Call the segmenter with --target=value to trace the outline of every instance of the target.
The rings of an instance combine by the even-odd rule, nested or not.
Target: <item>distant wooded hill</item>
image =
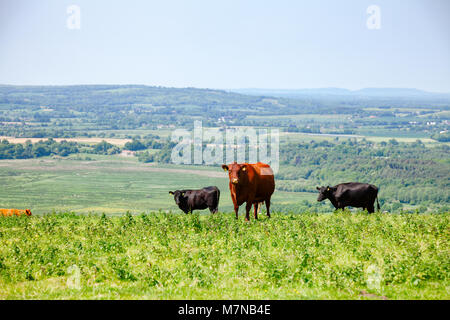
[[[204,112],[217,111],[222,114],[236,110],[246,113],[257,114],[263,113],[272,114],[291,114],[319,112],[345,112],[346,108],[354,109],[363,106],[355,103],[354,99],[342,99],[342,96],[360,97],[369,96],[384,97],[380,100],[364,101],[364,106],[380,107],[390,102],[395,103],[394,96],[403,97],[401,101],[403,106],[424,108],[423,101],[417,102],[413,98],[406,102],[407,98],[427,97],[435,102],[433,106],[448,108],[450,104],[450,95],[436,95],[413,89],[368,89],[353,91],[342,89],[278,90],[250,89],[242,89],[231,91],[209,89],[187,88],[173,88],[136,85],[87,85],[65,86],[22,86],[0,85],[0,105],[4,104],[34,107],[45,106],[60,108],[69,107],[74,110],[83,111],[109,110],[113,109],[129,110],[134,107],[151,107],[155,110],[164,107],[182,107],[192,114],[204,114]],[[138,109],[134,112],[146,111]],[[167,108],[164,112],[171,112]]]
[[[438,93],[425,91],[413,88],[366,88],[358,90],[351,90],[340,88],[328,88],[306,89],[270,89],[248,88],[242,89],[230,89],[229,91],[243,94],[254,95],[268,95],[276,97],[322,97],[335,98],[339,97],[352,98],[374,98],[387,99],[385,98],[409,99],[413,98],[416,99],[427,100],[450,101],[450,93]]]
[[[65,137],[82,136],[89,133],[96,136],[109,130],[150,129],[154,130],[163,127],[192,127],[195,120],[202,120],[204,127],[231,126],[248,126],[284,128],[288,131],[293,132],[346,134],[366,134],[366,130],[376,131],[388,136],[435,137],[448,130],[448,113],[450,109],[450,99],[436,96],[432,94],[427,98],[413,90],[392,89],[395,93],[406,92],[411,94],[407,97],[399,98],[383,93],[388,89],[365,89],[357,92],[370,92],[374,97],[349,94],[343,89],[324,89],[299,91],[301,95],[291,96],[298,91],[262,91],[257,95],[222,90],[190,88],[173,88],[138,85],[86,85],[64,86],[24,86],[0,85],[0,135],[20,137]],[[314,117],[306,117],[302,115],[314,115]]]

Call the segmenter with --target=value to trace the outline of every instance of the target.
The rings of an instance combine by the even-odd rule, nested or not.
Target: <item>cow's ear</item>
[[[227,165],[223,164],[222,167],[222,168],[224,171],[228,171],[229,169]]]
[[[316,187],[317,190],[320,191],[320,187]]]
[[[180,194],[182,195],[180,196],[184,197],[185,196],[185,192],[184,192]]]
[[[328,185],[327,187],[327,191],[330,191],[330,187]]]
[[[242,170],[244,173],[247,169],[247,167],[245,166],[243,166]]]
[[[170,192],[168,193],[173,195],[175,193],[172,191],[168,191]]]

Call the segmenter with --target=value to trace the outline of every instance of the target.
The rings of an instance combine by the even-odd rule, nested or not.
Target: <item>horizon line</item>
[[[303,87],[301,88],[297,87],[293,88],[257,87],[243,87],[233,88],[213,87],[179,86],[171,86],[151,84],[135,83],[84,83],[62,84],[16,84],[0,83],[0,86],[11,86],[34,87],[59,87],[82,86],[137,86],[158,87],[162,88],[185,89],[190,88],[195,89],[228,91],[241,90],[261,90],[284,91],[292,91],[315,90],[333,90],[331,89],[343,90],[351,92],[356,92],[368,89],[396,90],[416,90],[424,93],[450,95],[450,91],[446,92],[438,91],[434,91],[412,87],[361,87],[357,89],[353,89],[342,87],[334,87],[330,86],[324,87]]]

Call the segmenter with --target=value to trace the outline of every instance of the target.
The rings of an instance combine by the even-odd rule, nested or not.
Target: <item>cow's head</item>
[[[247,165],[245,164],[239,164],[235,162],[234,163],[227,165],[221,165],[224,170],[224,171],[228,171],[229,175],[230,182],[235,185],[237,185],[245,179],[247,174]]]
[[[187,202],[187,198],[185,195],[185,191],[181,190],[177,190],[175,191],[169,191],[169,195],[170,194],[174,195],[174,199],[177,205],[181,208]]]
[[[27,216],[31,216],[32,214],[30,209],[26,209],[25,212]]]
[[[321,187],[317,187],[315,188],[319,191],[319,195],[317,201],[322,201],[326,199],[329,199],[333,192],[333,188],[329,186],[325,187],[323,186]]]

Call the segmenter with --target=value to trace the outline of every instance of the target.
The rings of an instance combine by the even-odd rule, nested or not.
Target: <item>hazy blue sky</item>
[[[306,1],[220,0],[103,1],[98,0],[46,1],[0,0],[0,84],[141,84],[183,87],[234,88],[300,88],[339,87],[353,89],[368,87],[410,87],[441,92],[450,92],[450,0],[352,0]],[[377,4],[381,10],[381,30],[371,30],[366,27],[368,5]],[[81,30],[71,30],[67,26],[67,7],[74,4],[81,8]]]

